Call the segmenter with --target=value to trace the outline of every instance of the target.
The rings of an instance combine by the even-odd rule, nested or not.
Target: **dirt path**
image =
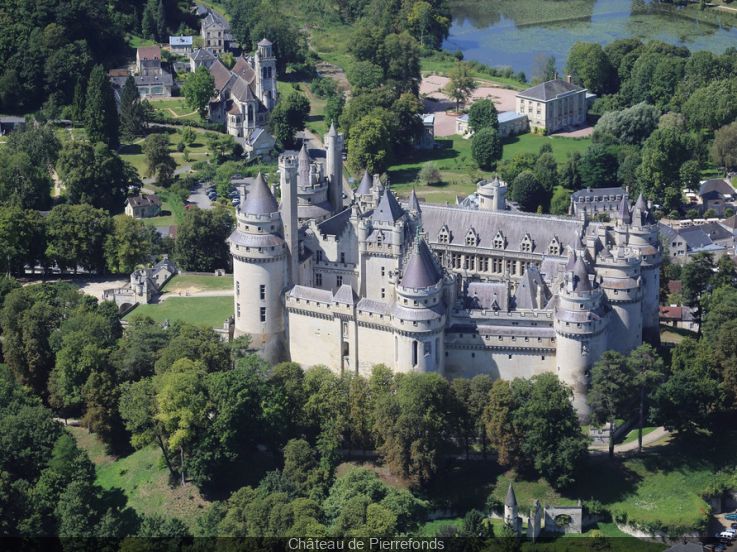
[[[643,435],[643,448],[654,445],[671,434],[664,427],[659,427],[646,435]],[[614,448],[615,454],[618,454],[636,451],[638,447],[638,441],[636,440],[626,443],[616,444]],[[608,452],[608,445],[593,445],[589,447],[589,451],[602,452]]]

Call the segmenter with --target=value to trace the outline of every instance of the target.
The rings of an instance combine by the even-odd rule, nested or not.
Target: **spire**
[[[632,220],[631,213],[628,200],[627,195],[623,195],[623,196],[618,208],[618,216],[621,221],[625,224],[630,224]]]
[[[278,205],[271,191],[267,185],[261,173],[259,172],[253,184],[250,188],[246,198],[245,204],[241,205],[241,212],[245,214],[262,215],[267,215],[278,211]]]
[[[638,197],[637,201],[634,208],[643,212],[647,211],[648,209],[642,193],[640,193]]]
[[[510,482],[506,496],[505,501],[505,506],[513,508],[517,508],[517,502],[515,493],[511,482]]]
[[[576,261],[577,261],[577,255],[575,249],[569,247],[569,253],[565,269],[567,270],[565,271],[571,271],[574,269]]]
[[[441,275],[436,266],[431,253],[424,240],[419,234],[420,230],[418,226],[418,236],[415,242],[412,252],[404,269],[402,279],[400,285],[405,288],[420,289],[431,287],[437,284],[440,279]]]
[[[371,193],[371,189],[372,181],[369,175],[367,170],[365,170],[362,178],[358,188],[356,192],[357,195],[368,195]]]
[[[373,180],[372,187],[380,191],[381,191],[385,188],[384,187],[381,182],[379,174],[374,174],[373,176]]]
[[[394,223],[405,213],[397,201],[391,189],[386,189],[379,202],[372,216],[372,221]]]
[[[588,271],[582,257],[580,255],[576,260],[573,269],[573,273],[574,291],[591,291],[592,289],[591,283],[589,279]]]
[[[413,187],[410,193],[408,201],[408,207],[410,211],[421,215],[421,210],[420,206],[419,201],[416,195],[415,188]]]
[[[337,131],[334,124],[334,121],[331,121],[330,130],[329,128],[328,136],[333,137],[333,136],[337,136]]]

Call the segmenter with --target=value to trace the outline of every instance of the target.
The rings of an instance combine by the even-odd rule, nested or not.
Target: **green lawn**
[[[192,292],[200,291],[231,290],[233,287],[233,279],[232,275],[221,276],[187,275],[177,275],[167,282],[162,291],[173,293],[188,290]]]
[[[134,35],[127,33],[126,36],[126,40],[128,44],[131,48],[136,49],[140,47],[152,46],[158,43],[154,40],[150,39],[146,39],[140,36]]]
[[[154,108],[166,116],[178,119],[191,120],[197,122],[203,122],[197,111],[190,108],[187,104],[185,98],[179,98],[157,99],[152,98],[148,100]]]
[[[183,487],[177,484],[170,485],[168,471],[165,467],[160,449],[153,445],[134,452],[129,456],[117,459],[105,454],[101,455],[100,450],[104,451],[104,446],[95,435],[89,433],[85,428],[69,428],[79,447],[87,451],[96,468],[97,483],[105,489],[121,489],[128,501],[128,505],[141,514],[157,514],[166,517],[177,517],[194,530],[197,518],[205,511],[209,504],[200,494],[197,488],[191,483]]]
[[[181,321],[202,326],[213,327],[221,327],[226,319],[234,313],[234,305],[232,296],[224,297],[171,297],[159,303],[140,305],[124,317],[128,319],[140,316],[148,316],[157,322],[170,321]]]
[[[502,160],[511,159],[516,153],[532,153],[537,154],[542,145],[548,143],[552,146],[552,152],[556,160],[560,164],[565,162],[569,154],[576,152],[583,154],[591,144],[591,138],[577,138],[557,137],[543,136],[529,133],[513,137],[507,138],[504,142]]]
[[[621,443],[628,443],[632,442],[637,441],[638,437],[638,429],[633,429],[627,433]],[[656,427],[644,427],[642,433],[643,437],[647,435],[656,429]]]

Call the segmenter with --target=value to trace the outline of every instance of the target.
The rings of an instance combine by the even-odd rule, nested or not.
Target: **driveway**
[[[192,204],[196,204],[199,208],[208,210],[212,208],[212,202],[206,194],[206,190],[207,184],[201,183],[193,190],[188,199],[188,203]]]

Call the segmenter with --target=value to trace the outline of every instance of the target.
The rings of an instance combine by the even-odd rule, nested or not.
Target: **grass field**
[[[310,103],[310,113],[307,122],[307,129],[316,134],[322,139],[329,129],[329,121],[325,121],[325,109],[327,101],[326,99],[319,98],[313,94],[310,88],[310,83],[306,81],[288,81],[290,82],[278,81],[278,90],[280,95],[287,94],[296,89],[307,97]]]
[[[454,204],[456,195],[467,195],[475,191],[478,180],[488,177],[492,174],[478,169],[472,157],[471,150],[472,141],[455,136],[435,140],[442,147],[429,151],[417,152],[406,158],[406,162],[391,166],[387,172],[394,191],[405,198],[409,193],[414,186],[418,195],[429,202]],[[552,146],[554,156],[559,163],[563,163],[571,152],[584,152],[590,145],[590,139],[576,139],[560,137],[548,137],[530,134],[509,138],[504,144],[502,160],[510,159],[517,153],[537,153],[544,143]],[[418,183],[418,177],[423,165],[433,162],[440,172],[443,183],[436,185],[426,185]]]
[[[157,322],[170,321],[182,321],[197,325],[211,327],[222,327],[226,318],[233,315],[234,309],[233,298],[229,296],[221,297],[172,297],[157,304],[139,305],[124,318],[129,319],[139,316],[148,316]]]
[[[166,517],[176,517],[193,529],[197,518],[204,512],[209,503],[202,498],[197,488],[191,484],[182,487],[178,485],[170,486],[169,481],[169,473],[164,464],[160,450],[153,445],[134,452],[126,457],[117,459],[104,453],[104,446],[95,435],[90,434],[85,428],[68,428],[76,440],[79,447],[87,451],[96,468],[97,483],[105,489],[120,489],[128,499],[128,505],[141,514],[157,514]]]
[[[637,441],[638,437],[638,429],[633,429],[626,434],[624,438],[621,442],[623,444],[632,442]],[[643,432],[642,430],[643,438],[647,435],[656,429],[656,427],[643,427]]]
[[[191,120],[197,122],[203,122],[202,119],[196,111],[191,109],[187,104],[185,98],[178,98],[156,99],[152,98],[148,100],[154,108],[168,117],[172,117],[178,119]]]
[[[193,292],[202,291],[231,290],[233,287],[233,279],[232,275],[221,276],[189,275],[176,275],[164,285],[163,292],[175,293],[181,291],[188,291]]]

